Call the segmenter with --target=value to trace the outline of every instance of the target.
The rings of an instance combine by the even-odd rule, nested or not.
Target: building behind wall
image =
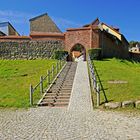
[[[15,36],[19,36],[19,34],[11,24],[12,23],[7,22],[3,22],[1,23],[0,24],[0,31],[6,35],[7,36],[11,36],[11,35]]]
[[[33,18],[29,20],[30,22],[30,33],[38,32],[53,33],[61,33],[61,31],[60,30],[50,17],[49,17],[47,13],[46,13],[44,14],[43,14],[39,16]]]
[[[18,34],[14,28],[8,23],[5,23],[5,26],[0,26],[3,33],[9,36],[6,36],[0,37],[0,41],[17,41],[19,42],[24,40],[25,41],[52,41],[59,41],[63,42],[64,46],[63,48],[71,54],[72,54],[71,51],[74,46],[78,44],[82,45],[85,49],[86,51],[93,48],[101,48],[102,50],[102,56],[105,57],[112,57],[127,58],[129,57],[128,48],[129,44],[127,40],[125,39],[124,35],[121,34],[119,28],[112,27],[102,22],[100,22],[98,18],[89,24],[84,25],[83,27],[67,29],[65,33],[62,33],[60,30],[50,17],[46,13],[41,15],[34,18],[30,19],[30,35],[25,37],[25,36],[16,37]],[[16,35],[11,37],[10,36],[10,35]]]

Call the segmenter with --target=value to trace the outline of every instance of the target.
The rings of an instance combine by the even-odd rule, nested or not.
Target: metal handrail
[[[31,83],[30,85],[30,89],[29,87],[30,93],[30,104],[32,107],[33,103],[33,95],[35,91],[39,86],[40,88],[40,92],[42,95],[44,90],[43,87],[43,83],[47,78],[47,84],[50,85],[51,83],[51,76],[52,78],[52,82],[55,76],[56,75],[58,74],[60,69],[62,69],[62,68],[66,61],[67,56],[66,55],[63,59],[58,61],[55,67],[54,65],[53,65],[51,70],[48,70],[47,75],[43,77],[44,76],[40,76],[40,82],[36,85],[33,87]],[[56,74],[54,74],[55,70],[56,72]]]
[[[91,59],[89,53],[88,56],[88,63],[90,71],[90,75],[92,80],[93,87],[95,89],[93,89],[95,93],[96,91],[97,101],[97,107],[100,106],[100,92],[102,88],[103,90],[103,88],[102,84],[100,80],[97,82],[97,78],[99,78],[99,77],[95,68],[94,65],[92,65]],[[109,102],[107,100],[107,98],[104,92],[105,102]]]

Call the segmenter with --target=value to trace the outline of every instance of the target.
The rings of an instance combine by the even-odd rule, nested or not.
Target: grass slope
[[[29,105],[29,85],[31,84],[34,86],[39,82],[41,74],[45,76],[47,74],[47,70],[51,68],[53,64],[56,64],[56,60],[0,60],[0,107],[28,107]],[[36,98],[37,99],[41,98],[39,97],[36,92],[35,95],[34,95]]]
[[[134,100],[140,100],[140,63],[130,62],[125,60],[121,60],[113,58],[114,59],[107,59],[100,61],[94,61],[94,64],[96,68],[102,83],[106,94],[109,101],[115,101]],[[125,81],[129,83],[117,84],[109,83],[109,81],[113,81],[111,80],[124,81]],[[101,93],[101,100],[103,103],[104,99],[102,92]]]

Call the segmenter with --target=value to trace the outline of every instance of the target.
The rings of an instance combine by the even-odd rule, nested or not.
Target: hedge
[[[69,54],[68,53],[67,51],[55,51],[54,53],[54,57],[52,58],[60,60],[63,59],[64,56]]]
[[[92,61],[93,59],[96,60],[100,60],[101,58],[101,48],[95,48],[97,49],[92,49],[88,50],[89,55]]]

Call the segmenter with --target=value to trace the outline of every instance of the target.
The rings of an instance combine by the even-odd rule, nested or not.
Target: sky
[[[98,17],[100,21],[112,26],[119,27],[121,32],[125,36],[128,41],[134,40],[136,41],[140,41],[140,0],[4,0],[6,1],[1,0],[0,5],[0,22],[5,22],[9,21],[21,35],[29,35],[29,32],[30,28],[29,19],[42,14],[47,13],[53,20],[63,32],[68,28],[76,27],[80,27],[83,25],[90,23],[95,19]]]

